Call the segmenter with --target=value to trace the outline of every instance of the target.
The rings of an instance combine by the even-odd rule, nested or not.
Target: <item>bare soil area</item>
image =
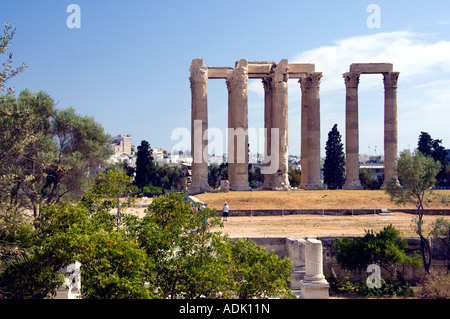
[[[360,208],[393,208],[397,207],[395,203],[391,201],[388,195],[383,190],[325,190],[309,191],[303,190],[295,190],[291,191],[259,191],[219,193],[205,193],[194,196],[204,202],[208,202],[208,207],[216,209],[221,209],[226,200],[231,210],[236,209],[298,209],[309,208],[313,209]],[[450,208],[442,203],[441,200],[436,198],[426,203],[428,208]],[[450,194],[450,191],[437,191],[436,194]],[[414,208],[414,205],[408,204],[404,208]]]
[[[226,200],[231,209],[250,209],[313,208],[317,209],[346,208],[388,208],[395,213],[386,215],[376,214],[353,216],[299,215],[248,217],[229,217],[220,230],[232,237],[276,237],[299,236],[363,236],[367,230],[379,231],[390,224],[401,231],[403,236],[415,236],[414,225],[415,214],[410,214],[395,212],[396,204],[390,201],[389,196],[383,191],[352,191],[340,190],[306,191],[301,190],[297,191],[284,191],[276,192],[264,191],[217,193],[211,193],[196,195],[199,200],[208,203],[208,208],[221,209]],[[429,208],[450,208],[437,199],[427,202]],[[430,229],[432,223],[438,216],[429,215],[424,218],[425,229]],[[414,205],[407,205],[406,208],[414,208]],[[439,191],[449,195],[450,191]],[[450,219],[450,215],[443,218]]]
[[[244,217],[228,217],[227,221],[223,221],[224,227],[217,230],[227,234],[231,237],[283,237],[296,236],[303,237],[316,236],[320,237],[325,236],[363,236],[366,230],[372,230],[376,233],[391,224],[397,229],[400,230],[403,236],[416,236],[413,226],[415,225],[413,219],[415,216],[411,214],[399,213],[395,213],[391,215],[383,215],[377,214],[369,215],[347,216],[299,215],[278,216]],[[425,216],[425,229],[429,230],[433,221],[439,216]],[[445,216],[445,218],[450,220],[450,216]]]
[[[413,228],[415,215],[411,214],[395,212],[396,204],[390,201],[389,196],[383,191],[358,191],[336,190],[312,191],[297,190],[299,191],[283,191],[277,192],[263,191],[217,193],[210,193],[195,195],[197,199],[207,203],[210,208],[221,210],[225,201],[229,203],[230,209],[280,209],[313,208],[317,209],[348,208],[388,208],[395,213],[387,215],[376,214],[352,216],[302,215],[269,216],[251,217],[229,217],[222,228],[214,229],[227,234],[231,237],[259,237],[316,236],[363,236],[367,230],[379,231],[390,224],[401,231],[403,236],[416,236]],[[137,207],[128,209],[125,213],[133,213],[141,217],[145,215],[146,206],[153,201],[149,198],[139,200]],[[438,198],[428,202],[428,208],[450,208],[442,203]],[[439,216],[426,215],[425,219],[425,229],[429,230],[433,221]],[[444,194],[450,194],[450,191],[439,191]],[[414,205],[407,205],[406,208],[414,208]],[[445,216],[447,220],[450,216]]]

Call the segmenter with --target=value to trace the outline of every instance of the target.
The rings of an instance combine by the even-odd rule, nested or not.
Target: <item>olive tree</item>
[[[393,180],[386,186],[385,190],[392,200],[399,204],[413,203],[416,207],[416,233],[420,236],[422,258],[425,271],[429,273],[430,269],[432,255],[429,241],[424,234],[423,224],[424,208],[428,199],[432,197],[437,175],[441,167],[440,163],[435,161],[433,158],[426,156],[419,152],[413,156],[403,151],[399,158],[396,167],[399,183]]]

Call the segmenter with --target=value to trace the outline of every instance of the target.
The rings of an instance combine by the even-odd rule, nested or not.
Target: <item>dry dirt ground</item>
[[[223,203],[227,201],[231,209],[253,209],[308,208],[388,208],[395,213],[388,215],[375,214],[354,216],[300,215],[253,217],[228,217],[223,228],[217,229],[233,237],[275,237],[298,236],[360,236],[365,234],[365,230],[372,230],[376,232],[391,224],[402,232],[403,236],[416,236],[413,228],[415,215],[395,212],[396,205],[391,201],[384,191],[354,191],[338,190],[308,191],[301,190],[297,191],[282,191],[278,192],[262,191],[198,194],[194,197],[208,203],[208,207],[216,209],[222,209]],[[442,203],[438,198],[427,203],[429,208],[450,208]],[[430,229],[432,223],[439,216],[425,216],[425,228]],[[136,213],[140,216],[144,215],[145,207],[137,207],[128,212]],[[141,203],[147,205],[151,203],[151,199],[147,199]],[[440,194],[449,195],[450,191],[439,191]],[[413,204],[405,207],[414,208]],[[443,217],[450,220],[450,215]]]
[[[298,215],[257,217],[229,217],[221,231],[228,234],[232,237],[245,237],[326,236],[363,236],[367,230],[379,231],[390,224],[401,231],[403,236],[416,236],[413,228],[415,215],[395,212],[396,204],[392,202],[387,194],[383,191],[359,191],[337,190],[311,191],[297,190],[276,192],[264,191],[217,193],[211,193],[196,195],[199,200],[208,203],[208,207],[221,209],[226,200],[231,209],[278,209],[283,208],[287,209],[304,208],[326,209],[339,208],[388,208],[395,213],[391,215],[383,215],[377,214],[354,216]],[[429,208],[450,208],[437,197],[427,203]],[[425,216],[425,229],[429,229],[438,216]],[[440,191],[436,194],[449,195],[450,191]],[[414,208],[412,204],[401,207]],[[450,219],[447,215],[445,219]]]
[[[345,216],[300,215],[278,216],[252,217],[228,217],[227,221],[223,221],[224,227],[220,229],[215,229],[225,233],[232,237],[279,237],[298,236],[302,237],[317,236],[363,236],[366,230],[372,230],[376,233],[391,223],[396,229],[400,230],[403,236],[416,236],[413,229],[414,223],[413,221],[414,215],[402,213],[393,213],[395,214],[385,216],[377,214],[373,215]],[[425,216],[425,227],[429,229],[432,223],[438,216]],[[450,220],[450,216],[444,217]]]

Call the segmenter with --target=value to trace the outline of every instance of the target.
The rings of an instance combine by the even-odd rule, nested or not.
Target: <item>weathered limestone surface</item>
[[[271,71],[272,105],[272,121],[271,129],[278,129],[279,138],[278,141],[279,148],[278,149],[278,159],[279,157],[278,169],[273,178],[273,189],[280,190],[289,188],[288,171],[288,93],[287,88],[288,74],[288,63],[286,59],[282,59]]]
[[[232,75],[226,81],[229,93],[228,118],[228,167],[229,189],[235,191],[239,191],[250,190],[248,179],[248,106],[247,102],[248,64],[247,60],[243,59],[237,63]]]
[[[350,65],[350,72],[354,72],[364,74],[372,74],[379,73],[392,72],[393,70],[393,64],[389,63],[354,63]]]
[[[320,95],[319,91],[322,74],[321,72],[313,72],[315,73],[310,73],[302,80],[301,84],[305,86],[305,102],[307,106],[307,136],[306,140],[307,148],[307,183],[304,187],[308,190],[315,190],[324,189],[320,177],[320,99]]]
[[[203,157],[204,151],[207,155],[208,147],[207,139],[203,138],[206,134],[208,127],[207,89],[208,70],[203,64],[203,59],[193,59],[190,69],[190,75],[191,95],[192,99],[191,104],[191,148],[193,157],[192,168],[192,182],[189,190],[191,194],[195,194],[212,191],[208,183],[208,172],[207,157]]]
[[[265,170],[268,170],[271,163],[269,161],[272,155],[272,145],[271,141],[272,125],[272,91],[271,82],[272,78],[269,76],[267,76],[262,79],[265,94],[264,97],[264,117],[265,139],[265,147],[264,152],[265,166]],[[264,178],[263,189],[267,190],[271,190],[274,186],[273,182],[274,174],[268,174],[266,171]]]
[[[307,85],[306,81],[307,81],[305,77],[301,77],[299,80],[300,85],[302,94],[301,101],[301,175],[302,175],[300,187],[298,188],[305,189],[308,181],[308,147],[307,143],[308,139],[308,114],[307,91]]]
[[[191,145],[193,156],[191,194],[211,191],[207,181],[208,169],[206,160],[208,148],[206,132],[208,127],[207,100],[207,79],[226,79],[229,95],[228,134],[228,169],[230,190],[250,190],[248,183],[248,121],[247,84],[249,78],[261,78],[264,86],[265,96],[264,100],[265,154],[266,161],[265,168],[271,168],[265,176],[263,189],[284,190],[289,188],[288,169],[288,105],[287,84],[288,78],[299,78],[302,92],[301,104],[301,152],[302,180],[300,188],[312,190],[323,188],[320,176],[320,84],[322,73],[316,72],[314,64],[289,64],[285,58],[278,63],[271,61],[248,61],[244,59],[236,62],[235,67],[205,67],[202,59],[193,59],[190,71],[192,99]],[[397,141],[397,83],[399,72],[394,72],[392,63],[353,63],[350,67],[350,71],[344,74],[346,89],[346,180],[343,189],[362,189],[359,179],[358,85],[360,74],[382,73],[384,77],[385,95],[385,138],[384,142],[385,164],[385,182],[383,187],[392,179],[397,179],[394,168],[398,150]]]
[[[379,73],[383,74],[384,88],[384,157],[384,181],[382,188],[392,180],[398,182],[395,170],[395,165],[398,151],[397,118],[397,85],[399,72],[393,72],[393,65],[390,63],[355,63],[350,66],[350,72],[344,73],[343,76],[345,80],[346,90],[346,179],[343,189],[362,189],[359,179],[359,161],[358,157],[359,151],[358,128],[358,88],[359,78],[361,74],[368,74]]]
[[[305,274],[304,278],[301,282],[301,293],[300,298],[305,299],[327,299],[329,296],[329,285],[323,274],[323,265],[322,242],[319,240],[312,238],[307,238],[305,245],[305,253],[306,257]]]
[[[384,123],[385,127],[384,132],[384,153],[385,169],[384,173],[385,177],[384,182],[382,186],[383,188],[393,179],[398,182],[395,170],[395,164],[397,157],[398,150],[397,119],[397,85],[399,74],[399,72],[389,72],[384,74],[383,72],[385,93],[385,114]]]
[[[343,75],[346,87],[346,139],[345,137],[346,145],[346,180],[343,189],[352,190],[357,190],[362,188],[359,178],[359,151],[358,104],[358,88],[360,73],[354,72],[348,72]]]

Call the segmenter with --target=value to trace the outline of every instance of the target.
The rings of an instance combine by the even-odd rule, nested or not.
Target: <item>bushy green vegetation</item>
[[[355,283],[351,282],[347,280],[339,281],[330,281],[330,288],[334,293],[339,294],[345,294],[350,296],[373,297],[415,297],[416,294],[409,284],[398,281],[392,280],[385,281],[381,278],[381,287],[377,288],[377,287],[370,288],[366,283],[362,281]]]
[[[220,232],[212,232],[211,228],[221,226],[221,220],[216,211],[207,208],[194,213],[191,206],[184,202],[182,194],[172,193],[155,198],[147,210],[144,218],[124,214],[115,216],[109,212],[118,205],[116,193],[126,192],[131,185],[124,172],[113,170],[100,175],[92,187],[78,202],[71,204],[60,203],[46,206],[43,210],[43,216],[37,228],[24,224],[8,233],[2,233],[2,244],[7,241],[16,245],[14,253],[22,256],[8,263],[3,255],[0,271],[0,294],[7,298],[42,298],[52,295],[63,283],[62,269],[77,260],[81,265],[82,281],[81,298],[100,299],[127,298],[245,298],[292,297],[288,284],[292,268],[289,259],[280,259],[252,242],[232,242]]]
[[[340,293],[348,293],[360,296],[399,296],[410,297],[414,296],[414,292],[410,287],[403,279],[403,275],[397,269],[397,264],[409,264],[415,267],[420,267],[421,264],[419,255],[408,256],[405,252],[408,245],[405,239],[399,235],[401,233],[390,224],[377,234],[372,231],[367,231],[365,236],[352,239],[344,237],[337,240],[333,245],[336,250],[336,260],[343,269],[359,271],[362,275],[370,264],[375,264],[389,271],[392,277],[388,280],[381,279],[381,283],[380,287],[371,287],[365,282],[354,283],[347,281],[331,281],[330,286],[333,291]]]

